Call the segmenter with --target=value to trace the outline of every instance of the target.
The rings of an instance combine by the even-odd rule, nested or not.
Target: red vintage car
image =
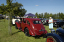
[[[44,34],[42,35],[47,34],[47,30],[46,32],[45,28],[41,22],[41,20],[37,18],[21,18],[21,21],[15,21],[15,25],[16,29],[18,29],[22,30],[25,34],[26,36],[30,36],[30,35],[34,36],[38,36]]]

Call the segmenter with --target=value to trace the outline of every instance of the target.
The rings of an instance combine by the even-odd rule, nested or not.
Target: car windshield
[[[33,21],[34,24],[41,24],[41,21],[35,20],[37,21]]]

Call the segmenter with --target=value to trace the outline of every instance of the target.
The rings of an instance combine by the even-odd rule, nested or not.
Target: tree
[[[57,12],[56,17],[58,20],[59,18],[59,14]]]
[[[44,18],[47,18],[47,12],[44,13]]]
[[[63,19],[64,18],[64,14],[59,12],[58,15],[59,13],[59,19]]]
[[[11,32],[12,20],[12,15],[21,15],[25,14],[27,12],[25,11],[27,10],[23,9],[22,8],[23,5],[18,3],[19,2],[13,3],[12,4],[12,0],[6,0],[7,3],[6,8],[7,13],[9,16],[9,34],[13,34]],[[17,14],[15,14],[15,13],[16,13]],[[23,13],[24,14],[22,14],[22,13]]]
[[[2,15],[6,13],[5,10],[6,12],[6,8],[4,4],[1,4],[0,9],[0,14],[2,14]]]
[[[38,17],[36,18],[39,18],[39,16],[37,12],[34,14]]]
[[[27,11],[23,8],[22,9],[23,5],[17,2],[16,3],[12,3],[12,7],[14,14],[12,14],[17,16],[17,15],[21,16],[19,15],[24,16]]]
[[[49,18],[50,16],[50,14],[48,12],[46,17]]]
[[[52,13],[50,13],[49,16],[52,17]]]
[[[61,18],[59,19],[63,19],[64,18],[64,14],[62,12],[60,15]]]
[[[12,5],[11,6],[12,1],[10,0],[6,0],[7,2],[6,9],[7,7],[7,13],[9,16],[9,29],[8,27],[10,36],[12,34],[11,32],[11,28],[12,24],[11,26],[12,20],[12,13],[13,15],[12,11],[12,7],[11,9]]]
[[[42,18],[41,15],[42,14],[39,14],[39,18]]]
[[[41,18],[43,18],[43,13],[41,13]]]
[[[55,14],[53,14],[52,18],[55,19],[57,18],[57,15]]]

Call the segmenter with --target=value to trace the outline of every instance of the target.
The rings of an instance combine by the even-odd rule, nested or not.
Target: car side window
[[[21,23],[22,22],[22,18],[20,18]]]
[[[23,20],[25,19],[21,18],[21,22],[23,22]]]
[[[30,23],[27,19],[27,24],[30,25]]]
[[[35,24],[41,24],[41,21],[36,20],[32,22]]]
[[[26,23],[26,19],[23,19],[23,22]]]

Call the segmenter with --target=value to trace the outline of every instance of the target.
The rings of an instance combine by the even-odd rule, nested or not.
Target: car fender
[[[15,20],[17,19],[12,19],[12,24],[15,24]]]
[[[15,23],[16,20],[20,21],[20,19],[12,19],[12,24],[16,24]]]
[[[54,39],[58,41],[56,42],[63,42],[62,38],[58,35],[55,33],[48,33],[47,36],[53,36],[51,37],[56,38]]]
[[[30,35],[35,36],[35,35],[32,29],[31,30],[31,26],[30,28],[27,24],[25,28],[28,28],[29,32]]]

